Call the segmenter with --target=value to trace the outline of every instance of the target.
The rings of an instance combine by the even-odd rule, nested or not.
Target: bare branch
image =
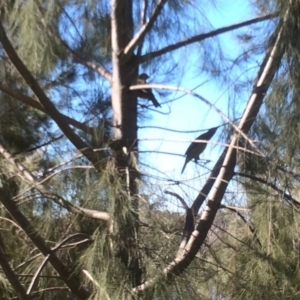
[[[43,193],[50,198],[56,203],[67,209],[68,211],[82,215],[98,220],[106,221],[110,221],[111,220],[111,216],[109,213],[95,210],[81,207],[74,204],[68,201],[57,195],[47,193]]]
[[[141,43],[147,32],[151,29],[153,25],[160,13],[163,8],[163,7],[167,0],[160,0],[157,5],[152,14],[152,15],[147,23],[143,24],[139,31],[136,35],[128,44],[124,50],[124,55],[127,55],[132,53],[137,45]]]
[[[141,11],[142,11],[141,16],[141,25],[144,25],[146,23],[146,19],[148,4],[148,0],[143,0],[143,7]]]
[[[163,141],[165,142],[184,143],[188,142],[191,143],[205,143],[215,145],[223,146],[227,147],[230,145],[226,143],[225,143],[210,141],[198,139],[196,140],[177,140],[163,139]],[[251,150],[249,150],[244,147],[238,146],[234,146],[234,148],[241,151],[246,153],[250,153],[259,156],[265,156],[262,154],[260,154]],[[142,142],[153,141],[161,141],[162,139],[152,138],[141,138],[143,139],[138,139],[138,141],[144,141]],[[141,151],[141,153],[144,152],[144,153],[149,152],[163,153],[164,152],[156,151]],[[219,127],[223,126],[224,125],[220,125]],[[251,141],[254,143],[252,140]]]
[[[42,263],[41,263],[39,267],[36,271],[27,290],[26,292],[28,296],[29,295],[30,295],[33,288],[37,283],[37,278],[38,280],[39,275],[48,261],[49,258],[51,254],[48,254],[44,259]]]
[[[176,193],[169,191],[165,190],[164,193],[167,194],[171,195],[177,198],[182,204],[185,209],[188,210],[189,208],[187,204],[183,198],[179,195]]]
[[[35,295],[42,293],[48,292],[49,291],[64,290],[69,290],[68,287],[49,287],[51,288],[46,288],[36,291],[32,292],[32,296]],[[10,298],[10,300],[17,300],[20,298],[16,297],[12,297],[14,298]],[[50,275],[49,278],[51,278]],[[54,278],[56,277],[51,277]],[[31,297],[30,299],[32,299]]]
[[[23,230],[17,223],[10,219],[4,217],[0,217],[1,220],[4,220],[10,223],[21,231],[23,232]]]
[[[267,20],[276,17],[274,16],[276,15],[273,14],[269,15],[258,17],[239,23],[233,25],[227,26],[211,31],[207,33],[200,34],[182,41],[176,43],[165,47],[156,51],[151,52],[144,55],[139,58],[139,63],[143,63],[149,60],[149,59],[153,59],[162,55],[178,49],[196,42],[199,42],[205,39],[213,37],[226,32],[241,28],[245,26],[253,24]]]
[[[42,255],[43,254],[39,253],[35,255],[24,261],[20,264],[14,268],[14,271],[16,271],[16,270],[21,268],[27,264],[28,264]],[[37,248],[33,249],[36,250],[37,250]],[[29,254],[32,254],[32,250],[31,253]]]
[[[86,277],[98,288],[100,288],[99,284],[98,284],[97,280],[95,280],[91,274],[91,273],[84,269],[83,268],[83,272]],[[106,292],[105,291],[105,296],[107,300],[110,300],[110,298]]]

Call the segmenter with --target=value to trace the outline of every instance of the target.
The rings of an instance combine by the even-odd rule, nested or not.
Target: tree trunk
[[[117,173],[117,180],[121,180],[122,189],[127,191],[127,195],[124,193],[116,198],[115,217],[119,222],[121,243],[120,256],[122,261],[127,267],[130,273],[133,287],[142,283],[142,269],[140,263],[138,245],[138,204],[137,195],[138,191],[135,168],[129,164],[129,155],[137,156],[138,149],[137,138],[137,98],[136,93],[129,90],[129,86],[135,82],[138,75],[138,69],[136,64],[134,55],[130,53],[126,56],[121,53],[133,37],[132,1],[128,0],[112,0],[111,22],[112,32],[112,60],[113,64],[112,87],[112,98],[113,118],[114,134],[112,146],[114,157],[115,168]],[[129,209],[125,219],[125,224],[120,219],[120,212],[125,204]],[[126,202],[130,201],[129,206]]]

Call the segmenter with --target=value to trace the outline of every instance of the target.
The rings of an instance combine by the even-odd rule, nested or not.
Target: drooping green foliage
[[[0,187],[35,229],[49,250],[48,256],[42,253],[40,246],[4,206],[0,206],[0,246],[12,270],[25,290],[33,284],[30,294],[38,299],[87,299],[76,294],[76,289],[84,288],[92,299],[299,299],[298,187],[299,137],[298,38],[299,2],[258,1],[255,6],[259,13],[274,13],[273,21],[257,28],[263,33],[253,37],[243,33],[239,35],[244,47],[236,58],[222,51],[222,43],[215,37],[176,46],[178,42],[208,31],[213,27],[208,23],[207,6],[199,1],[166,1],[153,25],[127,57],[124,53],[113,53],[112,7],[109,1],[64,1],[17,0],[5,2],[1,8],[1,22],[17,54],[59,112],[58,118],[44,103],[32,84],[28,83],[1,43],[0,55]],[[121,82],[135,82],[130,77],[148,70],[160,80],[179,82],[188,56],[199,57],[197,67],[203,75],[212,75],[230,87],[231,72],[259,58],[266,50],[270,34],[281,21],[284,25],[282,47],[285,51],[280,66],[270,87],[263,107],[249,135],[263,154],[258,156],[255,148],[243,141],[240,148],[235,176],[236,181],[223,202],[216,219],[195,257],[181,273],[169,274],[169,269],[183,258],[178,254],[185,233],[191,240],[201,234],[196,229],[200,217],[213,208],[193,212],[192,230],[185,232],[185,215],[189,213],[189,186],[198,191],[198,186],[165,177],[158,186],[149,186],[154,175],[139,167],[145,157],[139,153],[137,141],[132,141],[129,147],[121,147],[123,141],[112,140],[114,130],[119,126],[112,126],[114,116],[125,111],[133,91],[126,85],[120,87],[122,100],[121,111],[117,111],[111,72],[121,71]],[[122,28],[123,32],[137,34],[163,1],[132,1],[132,18],[124,13],[123,18],[133,19],[133,28]],[[7,299],[19,296],[0,266],[0,298]],[[163,193],[167,182],[180,187],[185,199],[174,193],[181,207],[177,213],[167,206],[175,199]],[[148,108],[152,105],[138,99],[137,122],[130,130],[137,131],[139,125],[151,119]],[[54,255],[64,264],[68,279],[75,277],[80,284],[73,290],[50,260]],[[235,82],[238,94],[254,82],[251,71]],[[70,128],[86,147],[80,149],[67,132]],[[96,159],[92,160],[83,151],[89,148]],[[124,66],[133,72],[124,76]],[[56,119],[64,120],[64,128]],[[158,55],[158,50],[170,45]]]

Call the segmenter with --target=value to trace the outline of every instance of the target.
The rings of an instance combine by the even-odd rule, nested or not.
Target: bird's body
[[[185,155],[186,157],[186,159],[182,169],[181,173],[183,173],[188,162],[190,162],[193,158],[196,162],[198,160],[200,155],[205,149],[207,145],[207,142],[192,142],[191,144],[186,151]],[[201,140],[208,141],[212,138],[219,126],[215,127],[210,129],[206,132],[197,137],[196,140]]]
[[[162,107],[156,99],[151,89],[141,89],[137,91],[139,99],[140,98],[146,99],[151,101],[155,107]],[[148,83],[145,81],[150,77],[146,74],[144,73],[140,75],[137,80],[137,84],[144,84]]]

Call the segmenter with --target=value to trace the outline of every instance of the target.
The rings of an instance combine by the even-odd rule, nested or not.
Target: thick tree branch
[[[18,208],[16,204],[6,192],[4,189],[0,188],[0,200],[4,206],[15,220],[20,226],[38,249],[45,256],[49,255],[49,261],[61,278],[70,289],[78,298],[83,300],[87,299],[91,296],[90,292],[85,289],[82,285],[79,277],[75,274],[74,270],[67,268],[45,243],[44,239],[40,235],[23,214]]]
[[[227,26],[211,31],[207,33],[200,34],[182,41],[176,43],[165,47],[156,51],[151,52],[144,55],[139,58],[139,63],[143,63],[151,59],[153,59],[160,56],[188,45],[192,44],[196,42],[199,42],[205,39],[213,37],[226,32],[241,28],[245,26],[253,24],[267,20],[276,17],[274,16],[276,15],[273,14],[269,15],[258,17],[242,22],[233,25]]]
[[[44,259],[42,263],[38,268],[35,273],[27,290],[27,295],[29,295],[31,294],[33,289],[36,285],[38,281],[38,277],[39,278],[42,271],[49,259],[51,254],[48,254]],[[73,237],[84,236],[85,238],[89,238],[90,237],[86,235],[81,233],[76,233],[66,238],[53,248],[51,249],[52,253],[52,254],[56,252],[59,249],[66,243],[71,239],[75,238]]]
[[[14,272],[11,268],[9,264],[1,247],[0,245],[0,265],[3,272],[18,296],[19,296],[19,299],[24,300],[28,300],[31,298],[30,297],[26,295],[26,292],[23,286],[20,282],[18,278]]]
[[[127,55],[133,53],[134,50],[137,45],[141,43],[144,38],[146,34],[152,27],[154,23],[157,19],[167,0],[160,0],[157,5],[153,12],[151,17],[150,18],[147,23],[143,24],[139,31],[136,35],[129,43],[124,50],[124,55]]]
[[[194,230],[190,236],[184,249],[178,252],[175,258],[163,271],[163,275],[168,278],[181,274],[191,263],[202,245],[213,222],[229,183],[234,175],[234,170],[236,163],[236,150],[234,147],[238,142],[238,136],[234,133],[229,146],[222,154],[208,179],[209,185],[214,184],[205,208],[195,226]],[[255,86],[259,89],[255,89],[249,99],[241,120],[238,128],[245,133],[248,133],[252,125],[255,120],[263,101],[265,95],[273,79],[275,74],[279,67],[282,56],[284,52],[284,48],[281,44],[282,26],[282,22],[276,29],[274,34],[270,39],[270,41],[265,58],[258,73],[258,77]],[[135,288],[134,292],[138,293],[143,291],[154,284],[159,279],[155,278]],[[202,190],[192,206],[196,206],[195,202],[203,199]],[[217,172],[217,179],[214,179]],[[197,207],[201,208],[198,202]],[[191,221],[186,219],[186,222]],[[212,179],[214,182],[210,182]]]
[[[236,149],[233,148],[238,142],[238,136],[235,134],[232,138],[230,145],[223,153],[224,159],[221,168],[218,164],[216,167],[220,171],[217,177],[206,206],[184,250],[164,271],[167,276],[171,276],[174,274],[180,274],[187,268],[197,253],[203,243],[212,224],[228,185],[234,174],[234,170],[236,163]],[[257,76],[256,85],[259,89],[259,91],[255,90],[249,99],[238,128],[245,133],[248,133],[257,116],[258,113],[268,89],[279,66],[284,50],[281,44],[282,32],[282,24],[280,24],[275,33],[270,39],[269,48]]]
[[[34,108],[47,114],[47,112],[43,106],[38,101],[31,97],[20,93],[14,90],[0,82],[0,90],[4,93],[5,93],[22,102]],[[89,134],[93,133],[93,128],[87,125],[69,117],[63,114],[60,114],[61,118],[65,120],[64,121],[78,129],[79,129]]]
[[[70,47],[66,42],[61,39],[60,38],[60,43],[63,45],[66,50],[68,54],[73,60],[82,65],[87,67],[89,69],[94,71],[107,80],[111,83],[112,78],[112,74],[102,66],[98,65],[83,58],[77,53],[72,49]]]
[[[58,126],[75,147],[91,162],[98,171],[102,171],[101,170],[97,156],[79,136],[75,134],[73,130],[69,126],[67,122],[62,118],[60,113],[55,106],[47,96],[33,76],[21,60],[12,45],[7,36],[4,28],[2,23],[0,21],[0,41],[5,51],[13,64],[26,82],[35,94],[39,100],[49,116],[55,121]]]

